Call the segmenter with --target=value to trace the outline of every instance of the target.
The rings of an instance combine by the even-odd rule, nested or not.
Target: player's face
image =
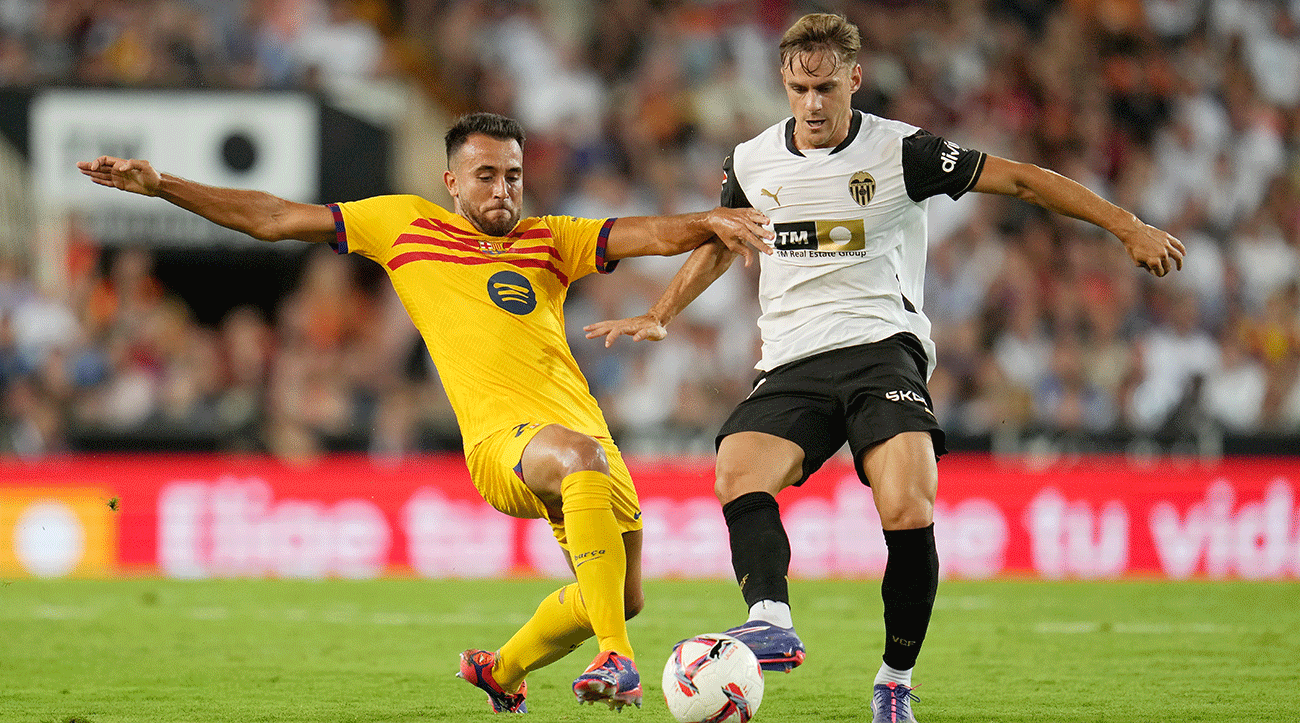
[[[467,219],[482,232],[491,236],[504,236],[514,228],[520,218],[522,203],[522,149],[514,139],[501,140],[480,134],[472,134],[455,154],[444,177],[448,189],[454,200],[456,212]]]
[[[796,124],[794,134],[795,146],[802,149],[835,147],[847,137],[852,116],[851,97],[861,84],[861,67],[857,63],[850,65],[841,62],[833,52],[807,52],[793,55],[782,68],[782,79]]]

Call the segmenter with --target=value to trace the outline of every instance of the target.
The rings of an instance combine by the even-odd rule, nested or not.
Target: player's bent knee
[[[779,482],[771,482],[759,476],[751,474],[741,474],[729,475],[720,471],[716,478],[714,488],[715,495],[720,503],[724,505],[737,498],[753,492],[767,492],[775,496],[781,489]]]
[[[537,435],[524,453],[531,471],[538,472],[539,476],[555,480],[557,487],[560,480],[576,472],[593,471],[609,475],[609,465],[604,447],[593,437],[556,425],[551,425]]]
[[[583,434],[573,433],[568,439],[565,447],[557,452],[557,462],[560,466],[564,476],[578,472],[587,471],[594,471],[609,475],[608,460],[604,448],[596,439]]]
[[[745,494],[756,490],[747,489],[744,485],[738,484],[731,480],[724,480],[720,478],[715,482],[714,490],[715,495],[720,504],[725,504]]]
[[[765,492],[775,497],[785,487],[798,483],[802,476],[803,471],[801,458],[788,459],[783,457],[768,464],[757,463],[748,455],[739,454],[734,449],[725,454],[720,454],[716,462],[714,492],[720,503],[725,504],[746,494],[757,492]]]
[[[933,521],[932,516],[928,516],[917,514],[903,515],[890,516],[888,519],[882,518],[881,524],[883,529],[888,530],[900,530],[917,529],[928,527]]]
[[[922,498],[883,508],[878,508],[881,520],[882,528],[888,530],[896,530],[917,529],[929,526],[933,521],[933,504]]]

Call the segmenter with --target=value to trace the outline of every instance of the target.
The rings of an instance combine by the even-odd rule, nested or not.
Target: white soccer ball
[[[757,711],[761,703],[764,689],[763,675],[757,659],[750,649],[736,638],[723,634],[704,634],[683,641],[674,648],[664,668],[662,685],[668,710],[679,723],[747,723]]]

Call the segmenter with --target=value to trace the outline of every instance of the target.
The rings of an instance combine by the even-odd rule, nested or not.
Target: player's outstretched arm
[[[773,248],[767,242],[774,238],[774,233],[763,225],[769,222],[765,215],[752,208],[737,209],[718,207],[710,211],[669,216],[619,218],[612,227],[606,247],[606,258],[610,260],[647,255],[674,255],[694,249],[710,239],[717,238],[730,250],[745,257],[745,266],[750,265],[755,250],[770,254]]]
[[[1176,268],[1181,269],[1186,250],[1181,241],[1166,232],[1144,223],[1131,213],[1107,201],[1073,180],[1034,165],[1016,162],[989,155],[973,190],[1017,197],[1057,213],[1090,222],[1112,233],[1121,241],[1136,264],[1156,276],[1163,276]]]
[[[334,216],[326,206],[293,202],[264,192],[208,186],[156,171],[148,161],[102,156],[94,160],[78,162],[79,171],[96,184],[142,195],[158,197],[216,223],[262,240],[270,241],[292,239],[314,242],[329,241],[335,239]]]
[[[658,341],[667,337],[666,326],[690,303],[727,270],[737,254],[716,239],[700,246],[692,253],[661,296],[646,314],[626,319],[602,321],[583,327],[588,339],[604,336],[606,348],[610,347],[620,335],[632,336],[633,341],[651,340]]]

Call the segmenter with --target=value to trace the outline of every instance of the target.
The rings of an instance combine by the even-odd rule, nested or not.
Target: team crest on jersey
[[[487,289],[489,296],[497,306],[515,315],[526,315],[535,309],[537,303],[536,294],[528,279],[521,274],[511,271],[499,271],[488,279]]]
[[[859,171],[852,176],[849,182],[849,192],[854,201],[860,206],[866,206],[872,199],[875,193],[876,187],[876,183],[874,177],[869,173],[865,171]]]
[[[774,224],[773,229],[776,236],[774,246],[778,251],[834,253],[841,252],[860,251],[865,248],[865,225],[863,219],[850,219],[846,220],[827,220],[781,223]]]
[[[491,255],[498,255],[505,253],[506,249],[504,240],[496,239],[479,239],[478,243],[480,250],[484,253]]]

